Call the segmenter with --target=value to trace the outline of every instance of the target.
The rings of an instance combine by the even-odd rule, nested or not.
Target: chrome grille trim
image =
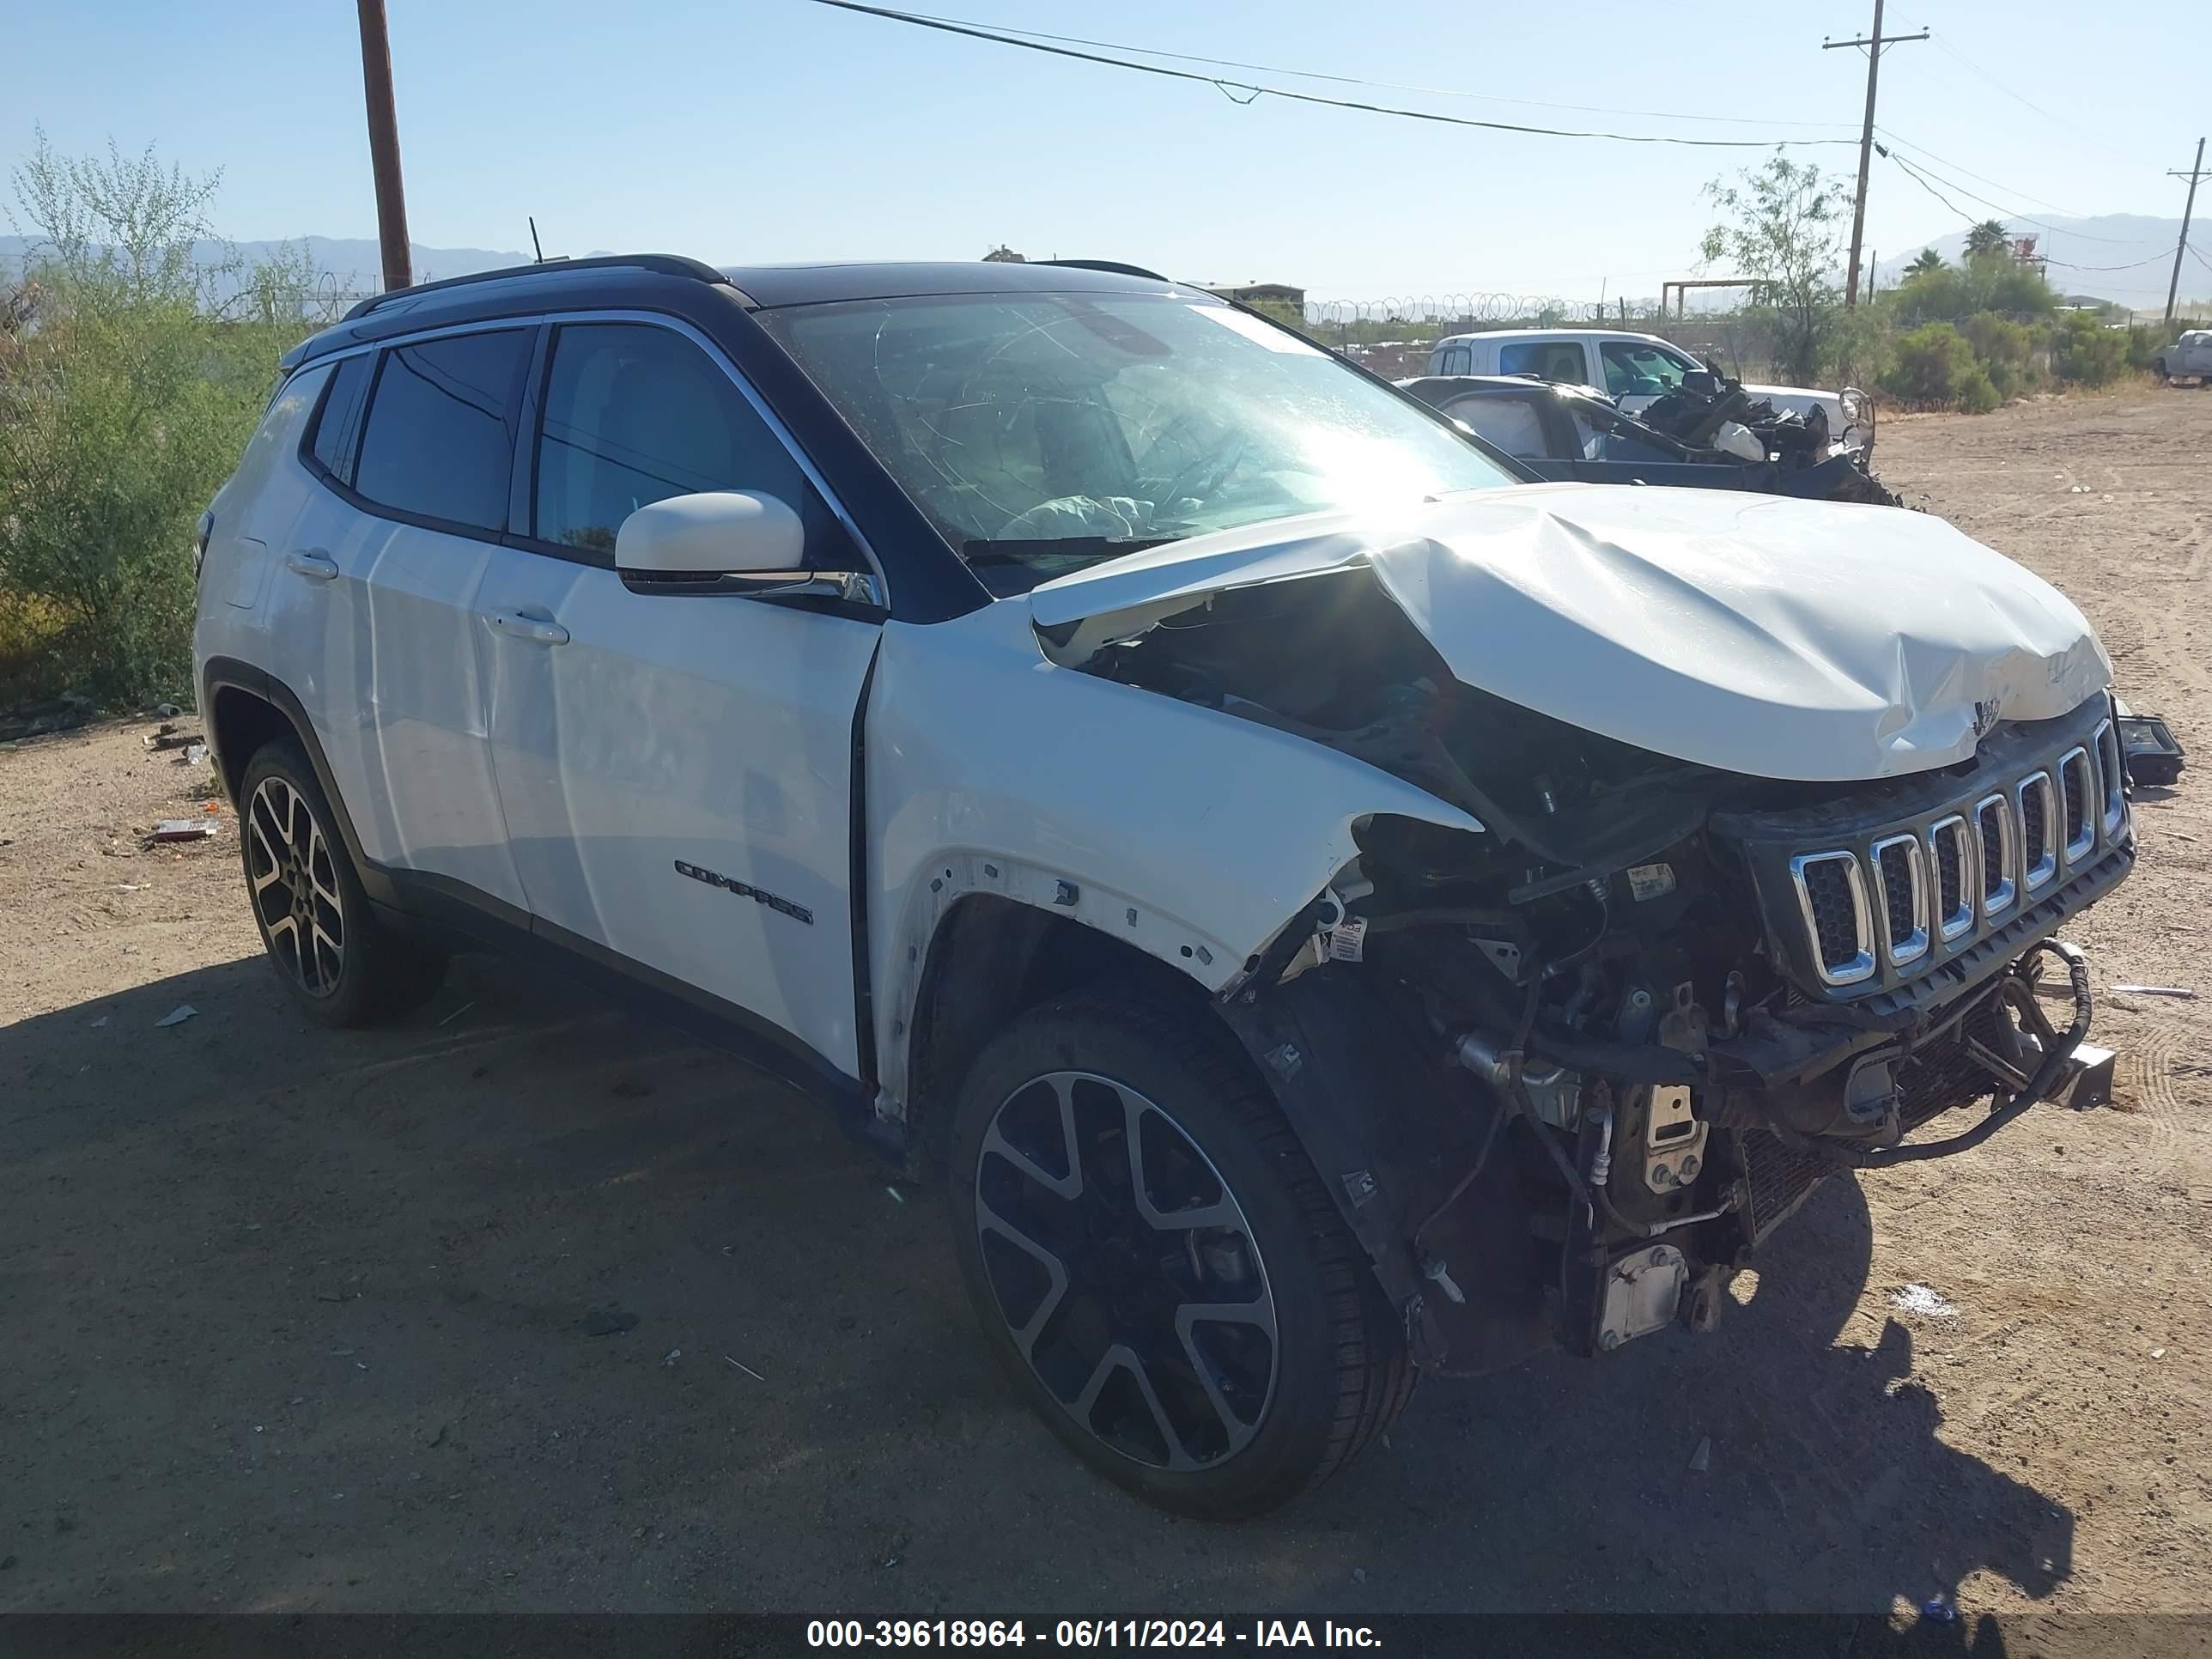
[[[1973,929],[1975,919],[1975,890],[1981,877],[1972,831],[1964,816],[1954,814],[1931,825],[1929,831],[1929,853],[1931,872],[1941,872],[1943,846],[1948,840],[1953,844],[1960,872],[1957,907],[1947,913],[1942,913],[1942,898],[1939,876],[1930,874],[1931,912],[1935,912],[1938,935],[1947,943]]]
[[[1871,921],[1863,877],[1857,858],[1848,851],[1829,851],[1791,858],[1789,866],[1808,937],[1812,945],[1814,966],[1825,984],[1839,987],[1857,983],[1873,975],[1876,968]],[[1842,963],[1831,967],[1821,947],[1820,928],[1806,872],[1809,868],[1836,862],[1843,866],[1855,933],[1856,955]]]
[[[2057,791],[2061,809],[2058,830],[2063,839],[2063,854],[2068,865],[2078,863],[2095,848],[2098,831],[2098,799],[2094,772],[2087,747],[2077,746],[2061,757],[2056,769],[2061,784]],[[2065,781],[2070,775],[2075,779],[2081,807],[2079,834],[2073,833],[2065,817]]]
[[[1902,966],[1924,957],[1929,945],[1928,884],[1919,841],[1908,833],[1875,842],[1870,849],[1876,896],[1875,907],[1880,916],[1886,954],[1893,966]],[[1908,913],[1912,926],[1902,939],[1897,938],[1892,918],[1891,896],[1884,856],[1892,849],[1901,849],[1905,854],[1909,886]]]
[[[1972,815],[1977,854],[1975,863],[1980,911],[1986,919],[2007,910],[2017,897],[2018,839],[2010,803],[2002,793],[1990,795],[1977,802]],[[1997,882],[1992,886],[1987,877],[1990,833],[1993,825],[1996,830]]]
[[[2108,838],[2118,829],[2126,814],[2124,762],[2115,723],[2108,718],[2100,722],[2092,740],[2098,754],[2102,792],[2102,830]]]
[[[2013,788],[2025,889],[2031,892],[2047,884],[2057,872],[2057,843],[2063,835],[2059,806],[2050,772],[2039,770],[2019,781]],[[2031,846],[2028,836],[2028,798],[2032,791],[2037,794],[2041,808],[2042,831],[2039,844]]]

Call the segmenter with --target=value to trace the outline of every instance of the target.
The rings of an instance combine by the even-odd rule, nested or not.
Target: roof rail
[[[1121,262],[1078,258],[1055,258],[1030,262],[1048,266],[1077,269],[1133,276],[1165,283],[1173,281],[1155,271]]]
[[[558,258],[534,264],[490,270],[414,285],[370,296],[355,305],[342,320],[350,322],[394,300],[471,284],[549,271],[605,269],[630,269],[691,278],[721,286],[731,286],[729,277],[701,261],[680,255],[637,254],[599,256],[574,259]]]

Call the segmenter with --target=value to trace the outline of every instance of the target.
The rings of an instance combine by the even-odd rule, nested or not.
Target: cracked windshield
[[[1294,335],[1231,307],[1166,296],[999,295],[897,300],[801,307],[763,315],[915,501],[995,590],[1012,592],[1089,563],[1188,537],[1313,512],[1397,503],[1516,482],[1510,473],[1451,430]]]

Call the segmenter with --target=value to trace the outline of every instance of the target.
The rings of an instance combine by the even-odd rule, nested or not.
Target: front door
[[[817,568],[854,568],[855,552],[794,459],[706,344],[667,323],[594,320],[556,326],[550,346],[526,539],[496,552],[477,607],[495,774],[532,924],[551,938],[751,1015],[799,1041],[835,1071],[857,1075],[850,833],[853,722],[880,630],[874,622],[826,610],[725,593],[633,591],[612,567],[616,532],[635,507],[678,493],[738,488],[775,495],[801,512]]]

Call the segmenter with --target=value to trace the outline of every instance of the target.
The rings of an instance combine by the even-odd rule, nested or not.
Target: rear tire
[[[392,930],[373,911],[337,828],[337,821],[301,748],[291,738],[278,738],[257,750],[246,765],[239,792],[241,858],[254,916],[270,962],[300,1011],[318,1023],[339,1028],[370,1024],[414,1008],[436,992],[446,973],[446,956]]]
[[[963,1271],[988,1347],[1050,1429],[1091,1468],[1162,1508],[1207,1519],[1249,1517],[1284,1503],[1339,1468],[1396,1419],[1416,1380],[1401,1326],[1293,1133],[1225,1031],[1158,1005],[1086,993],[1024,1014],[985,1049],[963,1080],[953,1121],[950,1193]]]

